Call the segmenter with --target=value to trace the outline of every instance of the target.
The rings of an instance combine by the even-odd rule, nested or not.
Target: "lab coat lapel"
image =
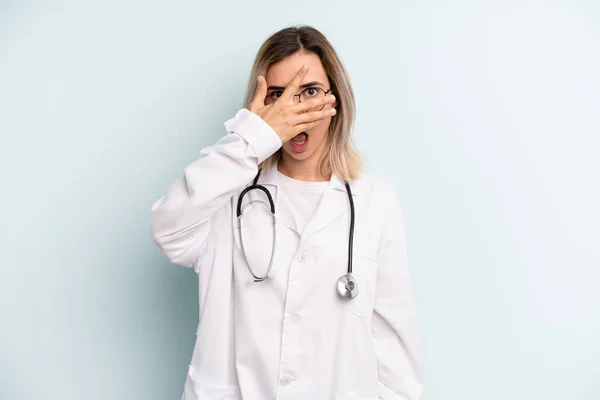
[[[276,219],[278,222],[291,229],[300,235],[295,217],[292,211],[290,204],[282,190],[278,186],[277,165],[274,165],[267,170],[262,171],[258,181],[258,183],[264,185],[271,193],[274,199],[276,214]]]
[[[344,183],[334,174],[331,178],[330,182],[325,191],[318,207],[314,215],[311,219],[302,233],[301,240],[304,243],[314,234],[332,223],[338,218],[342,216],[350,216],[350,206],[346,189]],[[352,196],[357,196],[354,192]]]

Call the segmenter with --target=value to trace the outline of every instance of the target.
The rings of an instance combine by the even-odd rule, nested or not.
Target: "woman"
[[[417,334],[414,305],[407,262],[402,213],[392,187],[377,177],[361,173],[361,160],[350,139],[355,107],[353,93],[344,67],[327,39],[312,27],[292,27],[273,34],[261,47],[253,65],[244,108],[225,124],[227,134],[215,144],[200,151],[200,158],[185,168],[183,174],[152,207],[152,238],[173,263],[194,268],[199,277],[200,314],[196,342],[183,393],[183,400],[234,399],[255,400],[280,399],[361,399],[413,400],[419,398],[422,388],[417,357]],[[269,194],[272,199],[276,217],[272,223]],[[254,183],[261,185],[259,189],[242,192]]]

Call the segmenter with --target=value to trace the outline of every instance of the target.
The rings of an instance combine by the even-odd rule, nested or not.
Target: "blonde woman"
[[[173,263],[194,268],[199,277],[200,314],[196,340],[183,393],[183,400],[241,399],[246,400],[289,400],[356,399],[414,400],[420,398],[422,387],[417,352],[417,325],[406,252],[403,216],[392,187],[380,178],[361,172],[361,160],[351,136],[355,113],[354,95],[345,69],[329,41],[315,28],[305,26],[285,28],[269,37],[258,51],[251,74],[244,108],[224,124],[227,132],[217,143],[200,151],[199,157],[152,207],[151,228],[154,241]]]

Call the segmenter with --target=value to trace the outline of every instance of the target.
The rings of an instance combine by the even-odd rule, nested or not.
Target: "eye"
[[[282,94],[282,92],[280,91],[276,91],[272,92],[269,96],[270,97],[274,100],[275,100],[281,96]]]
[[[319,89],[314,87],[309,87],[311,88],[307,88],[304,93],[307,97],[314,97],[319,96]]]

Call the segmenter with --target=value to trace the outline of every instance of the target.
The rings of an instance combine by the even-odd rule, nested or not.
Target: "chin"
[[[287,146],[283,149],[287,156],[293,159],[298,161],[302,161],[311,158],[311,157],[313,153],[309,148],[305,151],[301,152],[297,152],[291,149],[287,148]]]

